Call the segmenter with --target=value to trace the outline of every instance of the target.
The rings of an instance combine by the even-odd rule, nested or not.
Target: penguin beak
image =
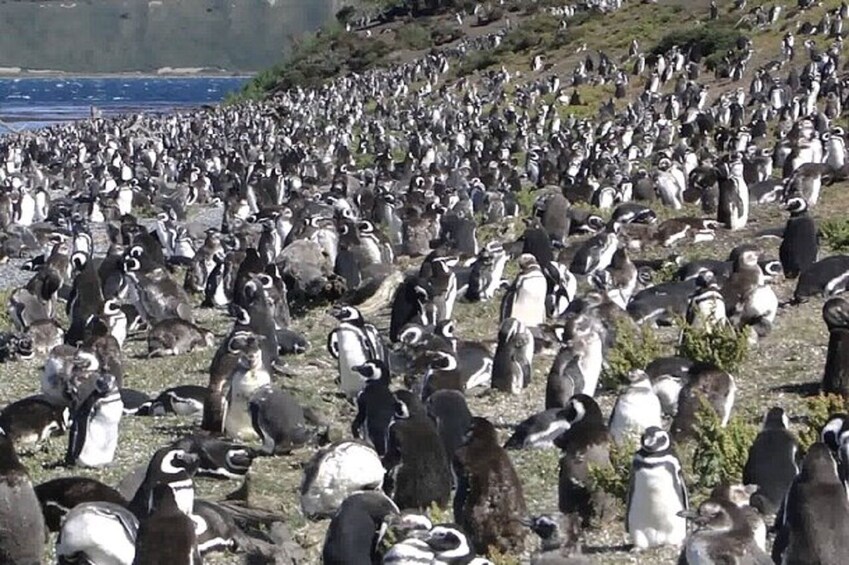
[[[532,529],[533,528],[535,523],[535,519],[532,517],[523,517],[518,520],[520,524],[524,526]]]
[[[182,467],[186,469],[196,468],[200,461],[200,457],[196,454],[192,453],[185,453],[176,456],[176,459],[182,463]]]
[[[696,522],[699,517],[698,513],[694,509],[690,509],[686,510],[679,511],[676,515],[679,517],[686,518],[684,519]]]

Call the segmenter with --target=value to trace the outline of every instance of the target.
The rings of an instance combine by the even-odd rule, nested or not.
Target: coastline
[[[166,67],[151,71],[133,71],[96,73],[92,72],[79,72],[45,69],[25,69],[18,67],[0,67],[0,80],[24,78],[30,79],[41,78],[82,78],[87,79],[110,78],[182,78],[186,79],[193,78],[203,79],[214,78],[240,78],[247,79],[255,77],[258,72],[246,71],[230,71],[205,68],[176,68]]]

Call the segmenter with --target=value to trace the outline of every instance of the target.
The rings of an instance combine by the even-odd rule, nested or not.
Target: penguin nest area
[[[377,398],[358,434],[378,445],[388,470],[385,489],[400,506],[443,505],[429,514],[433,522],[458,522],[474,545],[502,527],[506,547],[489,555],[497,563],[525,562],[541,552],[538,537],[514,526],[529,517],[563,512],[577,530],[563,539],[563,554],[595,563],[671,563],[712,524],[704,516],[720,507],[746,544],[755,544],[757,529],[712,489],[722,480],[740,484],[751,444],[768,409],[780,406],[806,449],[833,412],[845,412],[849,385],[843,344],[849,306],[839,296],[849,279],[849,186],[844,143],[842,25],[849,12],[842,2],[662,2],[590,0],[582,2],[506,2],[497,15],[488,4],[416,19],[432,31],[449,24],[461,32],[431,53],[410,48],[396,54],[395,65],[334,78],[329,87],[277,91],[272,98],[174,116],[97,120],[3,138],[3,271],[9,315],[3,318],[0,420],[34,486],[59,477],[89,477],[116,488],[128,500],[148,478],[140,475],[157,451],[191,434],[202,434],[196,452],[218,435],[229,442],[200,464],[239,478],[250,465],[249,505],[285,524],[301,553],[277,539],[277,562],[330,563],[341,539],[327,533],[331,520],[305,517],[300,486],[318,450],[352,437],[357,392],[382,387],[375,375],[390,366],[394,396]],[[647,489],[626,533],[627,469],[642,436],[635,478],[655,456],[681,466],[698,532],[674,524],[661,534],[674,543],[632,552],[631,543],[656,545],[635,530],[653,516],[683,521],[675,476],[634,481]],[[415,437],[440,437],[436,451],[459,446],[457,462],[438,484],[415,485],[400,429]],[[477,419],[471,433],[428,419],[415,399],[459,389],[470,413],[493,424],[500,446],[482,449],[491,430]],[[499,470],[492,481],[509,493],[483,515],[470,510],[481,492],[464,490],[455,515],[442,490],[453,492],[453,477],[483,476],[481,460]],[[621,441],[608,493],[588,492],[587,452],[606,470],[613,441]],[[194,477],[195,498],[219,502],[242,482]],[[340,35],[402,37],[407,22],[370,25],[367,18]],[[103,401],[119,387],[124,409],[116,430]],[[242,555],[209,550],[205,563],[243,563]],[[839,444],[842,420],[832,420],[831,448]],[[56,534],[50,534],[44,559],[55,560]],[[341,501],[324,501],[321,512],[331,517]],[[693,359],[673,359],[683,342]],[[463,421],[462,402],[445,415]],[[69,406],[72,423],[63,423],[62,406]]]

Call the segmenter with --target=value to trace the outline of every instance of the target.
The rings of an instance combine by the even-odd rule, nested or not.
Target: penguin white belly
[[[496,261],[493,266],[489,283],[483,291],[482,296],[483,299],[488,300],[494,296],[497,289],[501,287],[504,269],[507,259],[506,255]]]
[[[579,366],[584,378],[584,385],[581,393],[585,394],[592,397],[596,391],[603,363],[603,347],[600,339],[596,338],[591,340],[586,348],[583,356],[579,362]]]
[[[521,287],[516,293],[512,309],[511,316],[523,323],[527,327],[537,327],[545,321],[545,298],[547,291],[547,284],[544,276],[540,272],[539,276],[528,277],[523,283]]]
[[[224,431],[229,437],[244,440],[259,439],[253,427],[248,405],[250,398],[257,389],[271,382],[269,374],[263,370],[258,371],[254,369],[232,383],[228,396],[226,413],[224,421]]]
[[[133,193],[131,189],[127,188],[119,189],[118,195],[116,200],[116,204],[120,214],[125,215],[130,214],[132,210],[132,205]]]
[[[108,465],[113,461],[117,446],[120,420],[123,414],[124,403],[118,398],[101,404],[87,423],[85,442],[77,460],[79,464],[89,467],[98,467]]]
[[[364,382],[360,375],[351,368],[364,364],[368,359],[359,334],[355,331],[338,328],[337,334],[339,353],[339,360],[338,364],[340,380],[340,389],[349,398],[354,398],[364,388]]]
[[[677,413],[678,399],[683,386],[679,379],[669,376],[657,380],[653,385],[653,389],[660,401],[663,413],[673,417]]]
[[[686,521],[676,514],[685,509],[679,500],[673,477],[664,465],[638,469],[635,475],[631,502],[628,515],[629,533],[633,543],[639,550],[660,545],[680,545],[686,537]]]
[[[33,198],[28,195],[21,196],[20,202],[19,215],[16,224],[22,226],[29,226],[33,223],[35,214],[35,203]]]
[[[620,444],[624,441],[631,440],[638,441],[642,433],[648,428],[652,426],[662,427],[661,408],[660,401],[653,392],[642,391],[638,392],[627,392],[618,399],[613,412],[610,424],[610,435],[615,443]]]
[[[710,557],[708,545],[705,540],[697,538],[689,542],[686,546],[685,551],[686,561],[688,565],[714,565],[714,560]]]
[[[778,300],[776,295],[772,288],[767,285],[763,285],[754,290],[749,297],[745,306],[743,316],[748,319],[757,318],[762,318],[772,323],[775,318],[778,306]]]
[[[74,516],[62,526],[61,534],[56,546],[57,556],[70,556],[78,552],[85,552],[90,562],[100,565],[132,565],[135,558],[135,539],[128,539],[128,534],[118,519],[108,515],[98,516],[92,512]]]

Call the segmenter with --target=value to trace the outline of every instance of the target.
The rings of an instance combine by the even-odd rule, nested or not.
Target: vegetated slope
[[[204,68],[234,72],[254,71],[268,67],[283,56],[293,36],[316,29],[335,12],[335,0],[313,0],[306,2],[295,0],[164,0],[88,0],[81,1],[24,2],[10,1],[0,3],[0,67],[16,67],[35,70],[51,70],[84,73],[149,72],[165,67],[180,68]]]

